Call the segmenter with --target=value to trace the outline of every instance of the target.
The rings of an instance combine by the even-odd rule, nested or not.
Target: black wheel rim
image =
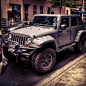
[[[80,44],[80,50],[82,51],[84,47],[84,41],[81,41]]]
[[[50,54],[46,54],[46,56],[45,54],[41,61],[43,67],[46,68],[51,64],[52,60],[52,56]]]

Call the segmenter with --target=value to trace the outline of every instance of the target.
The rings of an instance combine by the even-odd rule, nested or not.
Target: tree
[[[84,0],[84,9],[86,12],[86,0]]]
[[[80,0],[51,0],[50,3],[51,4],[51,8],[57,5],[58,4],[60,4],[60,1],[62,5],[65,5],[70,7],[74,7],[78,5],[78,6],[82,6],[82,4],[80,4],[77,2],[75,2]]]

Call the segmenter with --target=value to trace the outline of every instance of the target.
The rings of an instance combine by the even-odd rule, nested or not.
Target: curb
[[[84,54],[78,57],[77,58],[66,65],[58,70],[55,71],[55,72],[43,79],[39,82],[34,85],[35,86],[50,86],[49,83],[53,81],[51,80],[53,80],[58,77],[59,78],[60,77],[73,66],[81,60],[86,57],[86,53],[84,53]],[[59,82],[59,79],[56,81]]]

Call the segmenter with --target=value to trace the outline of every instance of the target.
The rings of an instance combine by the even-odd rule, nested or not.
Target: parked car
[[[3,58],[3,53],[1,49],[1,45],[0,48],[0,74],[4,73],[6,71],[8,64],[7,60],[8,61],[6,58]]]
[[[6,27],[5,26],[2,30],[2,34],[5,34],[13,30],[15,30],[23,27],[29,24],[27,23],[30,21],[21,21],[19,22],[18,22],[12,26]]]
[[[12,53],[19,61],[19,58],[23,57],[26,58],[31,59],[31,63],[33,68],[38,72],[41,73],[45,73],[49,71],[54,67],[56,60],[58,57],[56,53],[59,53],[65,50],[71,48],[69,47],[73,47],[76,52],[82,52],[84,48],[85,40],[85,31],[82,19],[81,18],[79,15],[63,15],[45,14],[36,14],[38,15],[34,15],[34,17],[32,21],[30,22],[29,27],[26,28],[26,27],[12,31],[4,36],[3,40],[4,40],[2,44],[4,45],[3,48],[4,49],[3,52],[6,58],[8,58],[10,60],[14,59],[15,60],[12,56],[10,58],[10,54],[8,55],[7,53]]]

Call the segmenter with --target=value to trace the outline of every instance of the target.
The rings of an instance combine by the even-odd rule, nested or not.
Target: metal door
[[[58,36],[59,40],[58,43],[59,47],[66,45],[70,43],[70,32],[71,34],[69,22],[69,17],[66,18],[62,18],[61,21],[61,23],[58,35],[59,37]],[[66,25],[65,29],[61,29],[61,25],[62,25],[65,24]]]

